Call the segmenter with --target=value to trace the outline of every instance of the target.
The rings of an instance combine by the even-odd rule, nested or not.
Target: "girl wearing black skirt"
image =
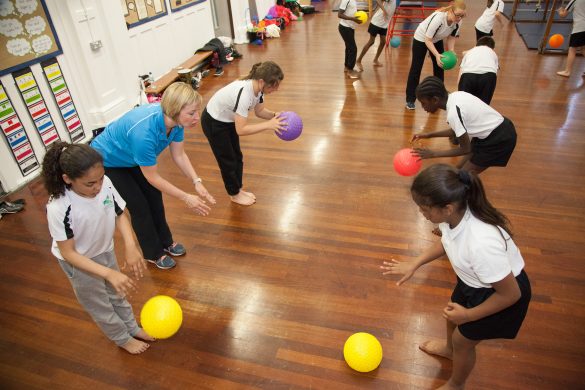
[[[429,341],[418,346],[424,352],[453,360],[453,370],[450,378],[443,388],[463,388],[475,364],[475,347],[483,340],[500,338],[511,339],[515,338],[526,315],[531,296],[530,282],[524,270],[524,260],[512,238],[507,218],[490,204],[486,197],[482,184],[478,177],[464,170],[457,169],[446,164],[436,164],[425,169],[415,179],[411,187],[412,197],[424,217],[434,223],[439,223],[443,238],[412,262],[385,261],[381,267],[384,275],[403,275],[396,285],[400,285],[409,279],[419,267],[446,254],[457,276],[457,282],[450,300],[441,315],[447,320],[447,339],[442,342]]]
[[[413,149],[413,153],[422,159],[441,157],[465,156],[457,167],[478,174],[491,166],[506,166],[515,147],[517,136],[513,123],[478,98],[466,92],[461,91],[448,93],[442,81],[437,77],[429,76],[416,88],[416,96],[425,110],[430,113],[435,113],[438,109],[447,110],[447,121],[451,129],[429,133],[414,134],[413,140],[437,137],[450,137],[453,144],[459,144],[458,148],[438,151],[420,147]]]

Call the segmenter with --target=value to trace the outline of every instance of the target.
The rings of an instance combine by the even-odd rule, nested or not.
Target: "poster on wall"
[[[66,126],[68,132],[73,143],[78,143],[86,137],[74,103],[58,62],[57,58],[53,58],[40,63],[54,97],[56,103],[59,108],[61,116]]]
[[[167,15],[166,0],[120,0],[121,2],[122,9],[128,29],[158,18]]]
[[[60,45],[45,4],[44,0],[0,0],[0,76],[7,74],[41,61],[58,55],[62,53]]]
[[[48,110],[43,97],[39,89],[35,78],[30,68],[28,67],[12,74],[33,122],[46,149],[53,143],[60,140],[59,136],[51,116]]]
[[[3,134],[6,140],[23,176],[27,175],[39,168],[39,163],[34,152],[21,121],[12,104],[1,82],[0,83],[0,126]]]
[[[172,12],[174,12],[193,5],[202,3],[206,1],[207,0],[170,0],[170,7]]]

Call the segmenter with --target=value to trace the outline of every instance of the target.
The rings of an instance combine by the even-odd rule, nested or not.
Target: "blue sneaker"
[[[176,266],[176,262],[170,257],[166,255],[164,255],[157,260],[155,260],[147,259],[147,261],[154,264],[160,269],[164,269],[164,270],[173,268]]]
[[[182,244],[178,243],[173,243],[172,245],[164,249],[164,251],[168,254],[172,256],[181,256],[186,254],[186,250]]]
[[[416,106],[415,108],[415,103],[413,102],[406,102],[406,108],[409,110],[415,110]]]

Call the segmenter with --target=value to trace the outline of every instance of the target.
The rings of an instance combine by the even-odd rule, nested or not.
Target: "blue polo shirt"
[[[158,155],[172,142],[182,142],[184,138],[184,129],[180,126],[175,126],[167,138],[162,107],[158,104],[147,104],[135,108],[116,120],[107,125],[104,131],[92,141],[91,146],[101,154],[104,160],[104,166],[110,168],[123,168],[139,166],[151,166],[156,165]]]

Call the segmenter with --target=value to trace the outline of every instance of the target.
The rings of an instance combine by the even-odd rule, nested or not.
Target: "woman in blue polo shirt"
[[[170,85],[165,91],[160,104],[143,105],[132,110],[108,125],[102,133],[93,140],[91,144],[103,157],[106,174],[124,199],[130,212],[132,224],[142,250],[145,259],[162,269],[172,268],[177,264],[170,256],[182,256],[187,252],[182,245],[173,241],[172,235],[166,221],[162,193],[183,200],[189,208],[201,215],[208,215],[210,208],[207,203],[215,204],[215,200],[209,193],[196,173],[184,149],[184,128],[191,128],[197,125],[202,101],[201,96],[186,83],[178,82]],[[199,196],[193,195],[178,188],[159,174],[157,166],[157,158],[168,146],[173,160],[184,175],[191,179]]]

